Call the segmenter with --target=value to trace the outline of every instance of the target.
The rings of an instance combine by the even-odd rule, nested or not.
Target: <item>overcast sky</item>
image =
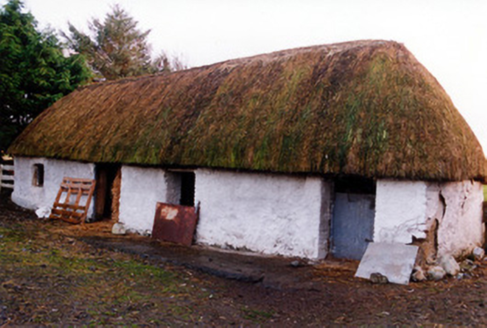
[[[103,18],[113,4],[118,3],[138,21],[141,29],[152,29],[149,39],[155,53],[164,50],[168,53],[179,56],[190,66],[198,66],[233,58],[304,46],[362,39],[378,39],[393,40],[403,43],[439,81],[451,97],[456,106],[468,122],[487,151],[487,0],[326,0],[322,1],[302,0],[250,0],[246,1],[226,0],[71,0],[24,0],[26,7],[36,17],[41,27],[49,26],[66,31],[68,20],[80,29],[87,31],[86,23],[91,17]],[[0,4],[5,4],[7,0],[0,0]]]

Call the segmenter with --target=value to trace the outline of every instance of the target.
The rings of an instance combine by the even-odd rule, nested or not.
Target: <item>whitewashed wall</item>
[[[15,180],[14,191],[12,194],[12,201],[20,206],[31,209],[36,209],[42,207],[52,207],[53,204],[59,190],[60,184],[64,177],[91,179],[95,179],[95,168],[94,164],[43,158],[14,157]],[[34,164],[44,164],[44,182],[43,186],[33,186]],[[91,218],[93,211],[93,200],[87,215]]]
[[[444,183],[434,183],[387,180],[377,180],[376,213],[374,231],[374,242],[382,242],[411,243],[413,236],[417,238],[425,238],[435,219],[438,223],[438,256],[449,254],[459,256],[472,251],[475,246],[481,246],[483,241],[484,229],[482,222],[482,205],[483,197],[482,186],[479,182],[467,181]]]
[[[293,177],[281,175],[256,174],[218,171],[202,169],[196,171],[196,202],[200,202],[200,217],[197,229],[197,242],[209,245],[254,251],[268,254],[277,254],[310,258],[317,258],[325,255],[325,241],[328,237],[328,229],[325,221],[329,217],[323,213],[327,211],[328,202],[322,205],[322,195],[325,182],[321,178],[313,177]]]
[[[145,168],[130,166],[122,166],[122,173],[121,193],[119,215],[119,222],[123,223],[127,229],[131,229],[139,232],[152,231],[156,206],[156,202],[166,202],[167,188],[167,184],[164,170],[157,168]]]
[[[376,211],[374,229],[374,242],[399,243],[412,243],[412,236],[418,238],[425,238],[427,201],[426,194],[427,186],[425,182],[400,181],[390,180],[378,180],[376,186]]]
[[[445,254],[451,254],[454,256],[461,256],[469,253],[477,246],[481,246],[483,242],[484,230],[484,226],[482,222],[482,211],[483,193],[482,186],[479,182],[467,181],[447,183],[441,185],[441,192],[446,204],[444,215],[438,230],[438,256]]]

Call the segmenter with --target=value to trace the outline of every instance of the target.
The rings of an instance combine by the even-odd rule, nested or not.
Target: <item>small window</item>
[[[33,177],[32,185],[33,184],[35,186],[42,187],[44,183],[44,165],[42,164],[34,164]]]

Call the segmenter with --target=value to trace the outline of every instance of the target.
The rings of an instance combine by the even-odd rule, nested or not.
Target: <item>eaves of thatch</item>
[[[349,174],[378,178],[438,180],[485,179],[485,159],[480,144],[439,83],[402,44],[386,41],[357,41],[295,49],[230,61],[168,74],[96,84],[81,88],[64,97],[41,114],[15,141],[9,150],[12,155],[49,157],[92,162],[111,162],[145,165],[206,167],[289,173]]]

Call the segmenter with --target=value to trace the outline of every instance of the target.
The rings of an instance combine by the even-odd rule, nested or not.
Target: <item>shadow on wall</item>
[[[483,220],[485,226],[486,224],[484,235],[484,249],[487,248],[487,185],[484,185],[483,188],[484,201],[483,202]]]
[[[487,185],[483,185],[483,193],[484,197],[483,206],[483,222],[486,223],[487,221]],[[485,244],[487,245],[487,237],[485,240]],[[487,228],[486,230],[486,236],[487,234]]]
[[[483,211],[483,220],[485,228],[484,233],[484,249],[487,249],[487,199],[486,195],[487,191],[487,186],[483,186],[484,190],[484,194]]]

